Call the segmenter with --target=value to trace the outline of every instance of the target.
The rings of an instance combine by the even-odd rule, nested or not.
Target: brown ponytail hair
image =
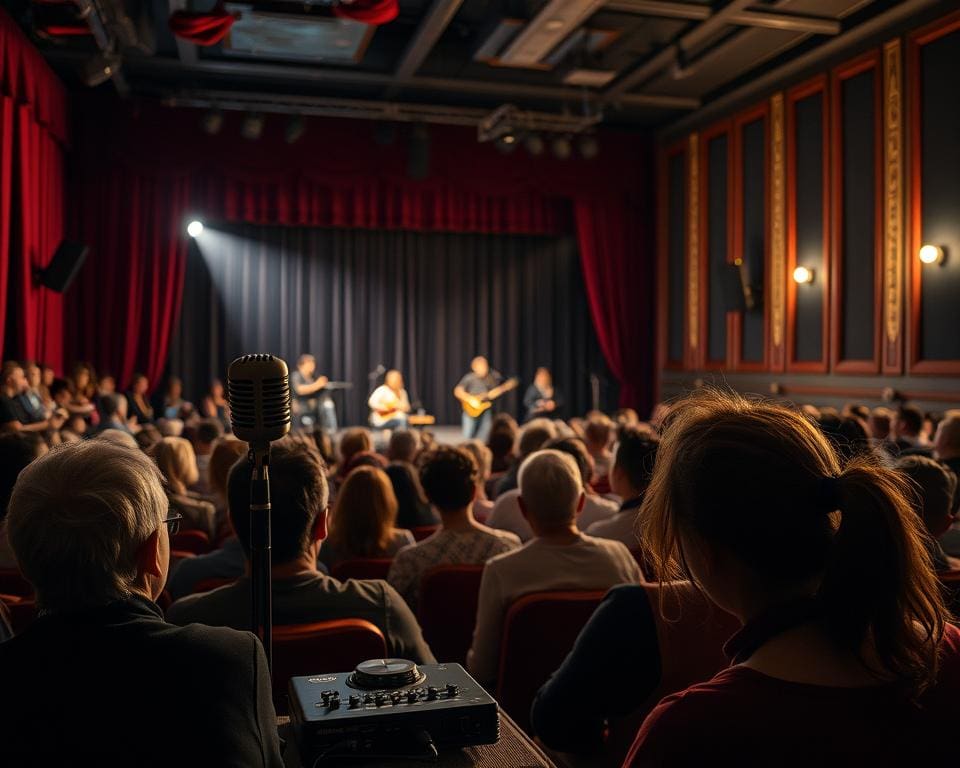
[[[702,540],[723,545],[754,572],[769,594],[795,595],[800,585],[813,584],[823,609],[822,624],[837,646],[858,656],[878,676],[894,678],[915,695],[936,679],[938,647],[948,616],[924,543],[922,524],[907,502],[904,478],[868,454],[855,456],[842,468],[834,449],[816,426],[799,413],[779,404],[749,400],[737,394],[705,389],[676,404],[663,433],[654,473],[640,514],[641,540],[661,580],[692,577],[683,557],[681,539]]]

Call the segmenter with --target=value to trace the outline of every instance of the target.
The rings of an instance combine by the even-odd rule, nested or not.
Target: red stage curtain
[[[607,364],[621,386],[620,405],[645,408],[642,419],[651,403],[654,371],[653,341],[653,272],[650,259],[645,253],[639,210],[619,199],[594,199],[578,199],[575,204],[576,231],[593,324]]]
[[[67,135],[66,99],[62,86],[40,55],[29,43],[9,16],[0,11],[0,177],[0,310],[4,325],[0,340],[9,344],[2,352],[5,356],[39,359],[60,371],[63,364],[63,298],[35,284],[33,272],[47,265],[63,235],[64,195],[64,162],[62,145]]]
[[[134,372],[144,372],[154,388],[165,366],[170,337],[178,319],[186,264],[187,243],[181,232],[188,201],[188,177],[178,174],[135,174],[115,166],[87,179],[80,190],[74,221],[80,240],[93,246],[86,263],[70,293],[71,319],[65,331],[71,360],[91,360],[98,373],[109,372],[117,378],[118,386],[127,388]]]

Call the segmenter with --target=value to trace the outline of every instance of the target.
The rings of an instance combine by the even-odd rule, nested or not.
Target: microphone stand
[[[271,511],[269,469],[270,446],[266,443],[262,445],[251,445],[249,455],[253,468],[250,490],[251,592],[252,598],[251,615],[253,631],[260,637],[265,653],[269,669],[272,675],[272,598]]]

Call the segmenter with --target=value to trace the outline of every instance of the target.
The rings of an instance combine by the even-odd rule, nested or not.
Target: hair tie
[[[831,512],[841,509],[840,480],[839,476],[825,476],[818,481],[817,495],[818,506],[822,511]]]

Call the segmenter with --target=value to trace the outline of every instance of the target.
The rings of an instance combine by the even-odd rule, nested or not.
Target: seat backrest
[[[937,573],[944,599],[948,607],[954,616],[960,617],[960,570],[951,570]]]
[[[648,597],[656,628],[661,665],[661,677],[659,685],[635,711],[625,718],[611,723],[606,751],[617,765],[626,757],[635,736],[646,716],[654,709],[661,699],[697,683],[706,681],[728,666],[729,662],[723,651],[724,644],[740,627],[739,621],[710,602],[708,598],[687,581],[660,584],[648,583],[642,584]]]
[[[388,558],[367,558],[342,561],[331,568],[331,576],[341,581],[349,579],[386,579],[392,560]]]
[[[418,610],[418,617],[425,639],[436,657],[442,663],[454,662],[465,666],[467,653],[471,644],[475,624],[480,584],[484,565],[441,565],[430,570],[422,577]]]
[[[207,578],[199,581],[194,585],[191,593],[204,593],[235,582],[237,578]]]
[[[212,545],[209,537],[204,531],[193,529],[179,531],[170,538],[170,549],[191,552],[195,554],[204,554],[211,551]]]
[[[440,525],[426,525],[422,526],[417,526],[410,528],[410,530],[416,542],[418,542],[423,540],[434,534],[439,529]]]
[[[605,595],[605,591],[558,591],[535,593],[521,597],[508,609],[504,623],[496,697],[501,706],[523,729],[530,731],[529,711],[537,691],[558,668],[571,649],[577,636]]]
[[[34,592],[33,586],[29,583],[19,570],[15,568],[4,568],[0,570],[0,593],[11,595],[26,597],[33,596]]]
[[[273,693],[275,706],[278,714],[288,714],[287,688],[290,677],[317,674],[325,674],[352,671],[358,663],[370,659],[387,657],[386,639],[380,629],[369,621],[358,619],[340,619],[306,624],[277,626],[273,628]]]

